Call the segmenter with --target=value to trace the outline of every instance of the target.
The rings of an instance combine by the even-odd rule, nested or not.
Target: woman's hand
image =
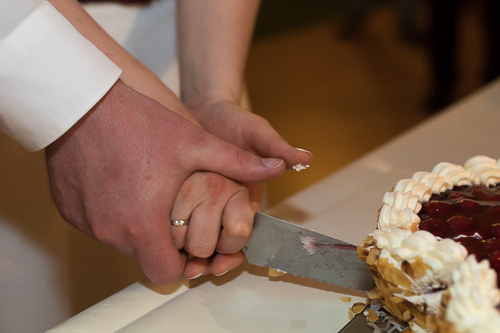
[[[288,170],[295,169],[309,166],[312,159],[312,154],[305,150],[293,147],[279,135],[269,123],[268,121],[261,117],[252,113],[230,100],[223,100],[213,103],[208,103],[198,106],[187,107],[206,131],[217,137],[233,144],[242,149],[262,157],[274,157],[284,159]]]
[[[190,219],[189,225],[183,226],[171,226],[171,233],[173,242],[179,251],[183,249],[193,257],[188,260],[184,269],[184,275],[189,278],[193,278],[211,273],[218,276],[223,274],[241,264],[245,258],[242,249],[251,236],[254,217],[254,213],[247,188],[240,184],[216,173],[197,171],[190,176],[183,184],[175,200],[171,213],[171,219]]]

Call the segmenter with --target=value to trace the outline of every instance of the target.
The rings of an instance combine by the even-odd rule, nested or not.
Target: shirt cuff
[[[119,78],[121,70],[96,47],[78,32],[49,2],[46,2],[32,13],[12,32],[6,38],[0,46],[0,130],[22,145],[29,151],[41,150],[57,139],[70,128],[104,96]]]

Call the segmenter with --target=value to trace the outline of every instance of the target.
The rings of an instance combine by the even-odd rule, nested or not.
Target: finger
[[[287,170],[291,170],[300,171],[307,168],[311,165],[313,156],[311,152],[300,148],[294,148],[291,146],[285,146],[277,143],[269,147],[270,155],[268,156],[278,157],[284,159],[286,162],[286,166]]]
[[[227,203],[224,209],[222,219],[222,224],[223,228],[220,234],[219,240],[217,244],[217,250],[219,253],[228,254],[236,253],[242,249],[251,237],[254,215],[254,211],[251,204],[248,191],[246,189],[242,189],[232,196]]]
[[[193,170],[203,170],[215,172],[240,182],[263,182],[280,176],[285,170],[285,162],[280,158],[261,158],[207,133],[204,136],[205,145],[193,145],[193,148],[183,153],[191,155],[185,158],[186,161],[196,160],[195,164],[188,165]]]
[[[201,276],[209,274],[211,271],[210,266],[212,261],[212,257],[208,258],[196,258],[196,257],[187,261],[183,274],[189,279],[193,279]]]
[[[195,208],[204,198],[204,192],[200,190],[200,180],[204,173],[202,172],[195,172],[185,180],[176,198],[170,214],[170,219],[174,220],[177,219],[181,219],[185,220],[190,218],[192,212]],[[182,249],[185,245],[188,230],[188,226],[171,226],[171,234],[172,240],[177,249]]]
[[[186,240],[188,230],[188,226],[187,225],[183,226],[179,226],[171,225],[171,235],[172,241],[176,249],[180,250],[184,248]]]
[[[215,255],[210,266],[210,269],[213,274],[217,276],[221,276],[229,271],[234,269],[240,265],[245,261],[245,256],[242,251],[232,254],[219,254]]]
[[[154,283],[158,285],[167,285],[176,281],[182,274],[184,267],[185,259],[176,248],[170,238],[170,226],[164,221],[157,220],[158,222],[149,224],[133,241],[133,247],[135,251],[137,259],[142,269],[148,278]]]
[[[262,126],[252,126],[253,132],[248,134],[255,139],[253,148],[259,156],[271,157],[284,159],[286,163],[286,168],[289,170],[293,170],[295,165],[299,172],[301,168],[300,166],[305,167],[310,165],[312,160],[312,153],[304,149],[292,147],[289,143],[280,136],[269,123],[265,122]]]
[[[219,197],[216,201],[206,200],[193,210],[190,220],[184,248],[190,254],[196,257],[207,258],[211,256],[215,250],[220,233],[222,212],[227,198]]]
[[[198,277],[212,273],[217,276],[220,276],[237,267],[242,264],[245,260],[245,255],[241,251],[234,254],[217,254],[212,257],[208,258],[193,258],[189,260],[186,264],[184,271],[184,275],[189,279],[193,279]]]
[[[254,212],[259,212],[261,209],[262,204],[264,195],[264,191],[265,187],[264,183],[245,183],[244,186],[248,189],[250,197],[250,201]]]

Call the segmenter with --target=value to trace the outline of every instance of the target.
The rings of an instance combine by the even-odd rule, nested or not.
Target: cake
[[[431,172],[417,172],[409,179],[399,180],[391,192],[384,193],[382,206],[379,212],[376,230],[365,239],[363,246],[358,246],[358,254],[367,264],[378,286],[368,294],[370,299],[378,299],[386,310],[399,320],[407,322],[412,332],[450,332],[471,333],[500,332],[500,292],[498,288],[500,274],[500,162],[486,156],[477,156],[467,160],[463,166],[444,162],[437,164]]]

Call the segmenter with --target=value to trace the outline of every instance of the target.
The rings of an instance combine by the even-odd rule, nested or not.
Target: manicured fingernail
[[[313,155],[310,151],[300,148],[295,148],[300,151],[305,152],[311,155],[312,158],[313,156]]]
[[[201,273],[198,274],[192,277],[188,277],[189,280],[195,279],[203,275],[202,271]]]
[[[273,168],[278,168],[284,161],[283,159],[275,158],[262,158],[262,162],[268,167]]]
[[[221,276],[227,273],[229,270],[226,270],[225,272],[218,274],[216,274],[214,273],[215,276]]]

